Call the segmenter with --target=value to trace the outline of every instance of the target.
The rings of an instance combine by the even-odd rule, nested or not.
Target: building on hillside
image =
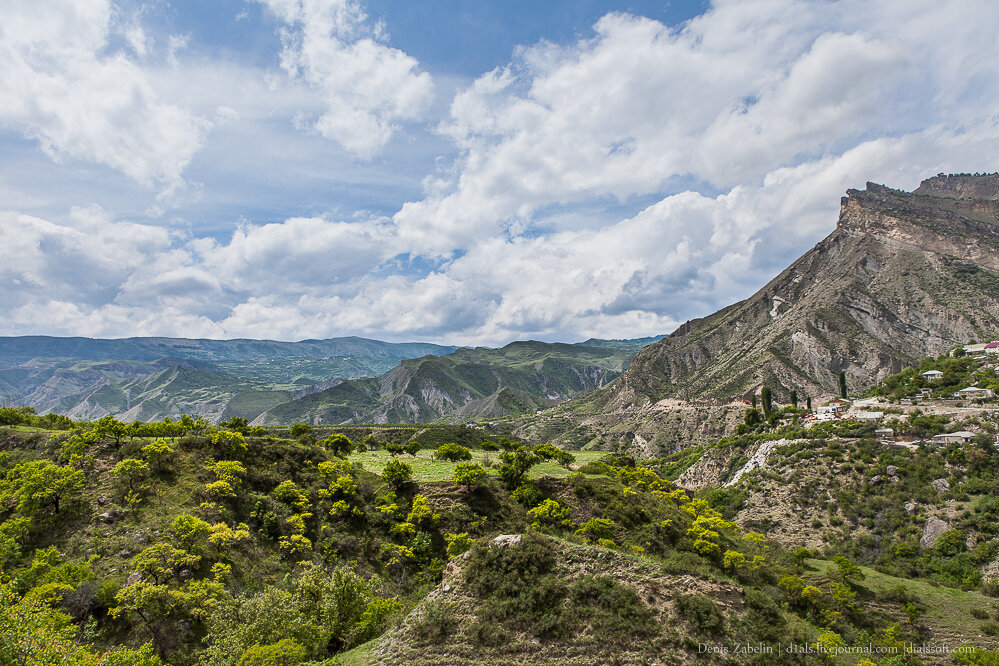
[[[968,354],[979,354],[984,352],[988,343],[980,343],[979,344],[965,345],[962,349]]]
[[[895,434],[893,428],[883,427],[875,430],[874,433],[877,438],[884,443],[890,443],[895,441]]]
[[[994,391],[991,389],[976,387],[968,387],[958,391],[953,394],[954,397],[964,399],[989,399],[994,397]]]
[[[957,432],[941,434],[934,436],[931,440],[936,444],[961,443],[968,443],[975,437],[975,433],[967,431],[957,431]]]
[[[921,388],[920,391],[920,395],[923,397],[929,397],[932,393],[932,389],[928,388]]]
[[[880,421],[884,416],[884,412],[878,411],[860,411],[851,415],[853,419],[872,421]]]
[[[985,345],[985,353],[989,355],[999,355],[999,341],[995,342],[989,343]]]
[[[938,370],[928,370],[930,371],[923,372],[922,375],[927,381],[934,381],[942,378],[944,373]]]
[[[835,417],[847,409],[847,406],[835,402],[828,405],[823,405],[816,408],[815,412],[818,417],[826,416],[827,417]]]

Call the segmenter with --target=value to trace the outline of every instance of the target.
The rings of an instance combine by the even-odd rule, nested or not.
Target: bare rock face
[[[666,338],[642,349],[626,372],[602,392],[606,412],[626,407],[626,401],[640,406],[670,397],[693,398],[723,398],[743,396],[763,385],[771,386],[777,399],[786,399],[793,388],[801,395],[829,395],[836,391],[840,370],[846,373],[848,388],[865,387],[927,355],[938,355],[953,345],[999,333],[999,176],[931,178],[912,194],[869,182],[865,190],[849,190],[843,200],[836,230],[751,297],[704,318],[687,322]]]
[[[941,535],[949,529],[949,524],[938,518],[932,517],[927,520],[920,542],[921,548],[930,548],[934,545]]]
[[[948,481],[942,477],[931,482],[932,487],[937,490],[938,494],[942,494],[946,492],[950,489],[950,485]]]

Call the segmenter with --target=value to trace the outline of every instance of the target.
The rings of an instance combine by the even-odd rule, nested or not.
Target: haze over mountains
[[[309,421],[314,423],[431,421],[443,417],[498,416],[531,412],[606,384],[624,370],[637,349],[656,338],[632,340],[590,340],[576,345],[535,342],[514,343],[502,349],[467,349],[423,343],[389,343],[352,337],[294,342],[255,340],[198,340],[167,338],[108,339],[30,337],[0,338],[0,398],[10,404],[34,406],[40,413],[57,412],[79,419],[96,419],[109,414],[125,420],[157,420],[186,413],[216,421],[239,416],[262,423]]]

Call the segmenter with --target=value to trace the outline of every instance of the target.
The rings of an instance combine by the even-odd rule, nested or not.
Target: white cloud
[[[183,108],[160,99],[143,69],[121,52],[107,53],[114,16],[110,0],[79,0],[71,2],[11,0],[0,5],[0,63],[0,123],[13,127],[37,142],[53,160],[78,159],[96,162],[120,171],[141,184],[173,190],[182,184],[182,173],[203,142],[209,124]],[[147,40],[140,27],[128,25],[123,36],[138,55],[146,54]]]
[[[98,208],[77,209],[66,221],[11,213],[0,215],[0,295],[6,333],[164,334],[295,339],[351,334],[394,340],[419,338],[468,344],[498,344],[517,338],[635,337],[668,332],[686,318],[704,315],[750,294],[833,228],[843,190],[871,180],[909,189],[938,171],[992,171],[999,168],[999,45],[999,5],[989,2],[820,2],[724,0],[703,16],[677,28],[618,13],[599,20],[593,37],[568,45],[541,44],[521,50],[511,64],[483,75],[457,94],[439,131],[461,155],[425,178],[426,196],[401,206],[394,216],[305,213],[267,224],[238,223],[228,238],[121,221]],[[180,99],[189,78],[198,81],[199,114],[229,123],[236,149],[253,127],[268,151],[258,168],[280,171],[282,144],[264,130],[302,109],[318,111],[308,125],[363,157],[378,150],[430,100],[430,80],[410,57],[389,47],[353,1],[266,0],[285,28],[284,64],[294,78],[264,81],[257,70],[206,62],[158,73],[156,88]],[[107,25],[101,14],[69,20],[68,28]],[[107,35],[97,28],[68,39],[100,45]],[[114,58],[92,56],[102,66]]]
[[[433,87],[430,74],[419,71],[419,63],[406,53],[382,43],[381,25],[370,26],[358,0],[260,0],[287,26],[282,32],[284,47],[281,60],[283,68],[294,78],[300,79],[321,93],[324,105],[317,117],[306,114],[302,122],[326,138],[336,141],[353,154],[368,160],[385,146],[403,121],[419,119],[433,100]]]

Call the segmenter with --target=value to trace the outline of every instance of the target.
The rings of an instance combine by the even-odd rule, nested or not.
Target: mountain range
[[[200,340],[165,338],[111,339],[31,337],[0,338],[0,396],[7,404],[30,405],[41,413],[58,412],[79,419],[96,419],[109,414],[125,420],[157,420],[186,413],[216,422],[238,416],[259,423],[290,423],[423,422],[447,417],[466,418],[529,414],[605,384],[621,373],[640,347],[659,338],[592,340],[577,344],[517,342],[500,349],[472,349],[422,343],[389,343],[353,337],[289,342],[258,340]]]
[[[926,356],[936,356],[959,344],[999,337],[999,174],[939,176],[925,180],[911,193],[868,182],[865,190],[847,190],[835,230],[752,296],[706,317],[686,322],[670,335],[642,349],[622,376],[604,388],[560,406],[554,413],[524,424],[520,434],[544,434],[567,446],[631,445],[642,455],[656,455],[731,433],[740,420],[744,400],[768,385],[779,402],[789,400],[792,389],[803,403],[807,397],[828,398],[838,393],[839,373],[844,373],[848,390],[860,391]]]

